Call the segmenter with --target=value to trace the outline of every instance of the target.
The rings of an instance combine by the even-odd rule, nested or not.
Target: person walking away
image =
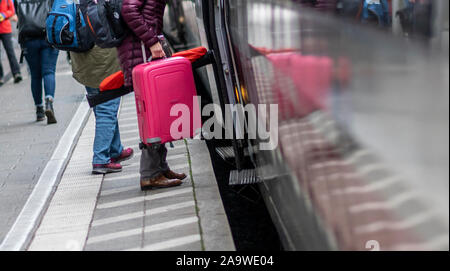
[[[162,34],[163,22],[163,17],[166,4],[166,0],[123,0],[122,9],[122,15],[125,22],[131,30],[129,35],[118,48],[119,57],[125,78],[125,87],[133,88],[132,75],[132,71],[134,67],[144,62],[142,48],[142,43],[144,44],[147,56],[152,55],[154,60],[166,56],[158,37]],[[166,160],[168,151],[164,144],[148,146],[142,150],[140,166],[141,184],[141,188],[164,188],[182,185],[182,180],[186,178],[186,174],[179,174],[171,171]]]
[[[37,121],[43,121],[47,116],[47,124],[55,124],[57,122],[53,105],[54,101],[56,84],[55,72],[59,51],[51,47],[45,40],[45,28],[46,18],[51,6],[50,0],[15,0],[14,4],[18,16],[19,42],[21,46],[26,60],[29,66],[31,75],[31,89],[36,108]],[[43,93],[42,83],[43,83],[45,92],[45,109],[42,95]]]
[[[13,0],[0,0],[0,41],[2,42],[9,61],[9,63],[14,80],[14,83],[18,83],[23,80],[20,71],[20,67],[15,54],[12,39],[12,28],[11,24],[10,19],[13,19],[15,15],[15,11],[14,7]],[[2,65],[0,60],[0,86],[4,84],[4,73]]]
[[[126,149],[122,146],[119,128],[118,117],[118,112],[121,99],[117,98],[93,107],[96,120],[95,138],[93,149],[94,154],[93,159],[93,174],[106,174],[123,171],[120,163],[133,157],[134,151],[130,148]],[[79,53],[70,52],[72,64],[73,77],[79,82],[84,85],[89,96],[95,96],[100,92],[99,87],[101,83],[104,79],[120,70],[116,48],[108,49],[103,49],[96,46],[87,52]]]

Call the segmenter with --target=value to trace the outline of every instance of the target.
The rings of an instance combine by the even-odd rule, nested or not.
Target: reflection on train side
[[[428,39],[442,30],[445,25],[437,25],[436,20],[442,21],[442,16],[446,16],[448,31],[448,1],[438,0],[340,0],[292,0],[292,2],[296,2],[304,6],[311,7],[319,11],[333,13],[341,17],[345,17],[353,21],[366,25],[374,26],[388,31],[391,30],[395,34],[418,39]]]
[[[448,207],[448,55],[439,51],[430,52],[423,47],[377,30],[351,24],[331,16],[323,16],[301,6],[289,4],[285,1],[247,1],[231,0],[226,2],[227,21],[239,82],[246,95],[243,103],[279,104],[279,148],[275,151],[255,151],[255,160],[259,174],[265,181],[263,186],[269,195],[272,214],[278,218],[278,227],[287,249],[323,249],[364,250],[374,242],[383,250],[432,250],[449,248]]]

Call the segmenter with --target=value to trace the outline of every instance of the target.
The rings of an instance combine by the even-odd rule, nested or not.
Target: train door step
[[[255,169],[245,169],[240,171],[238,170],[234,170],[230,172],[229,184],[230,186],[243,185],[247,185],[254,184],[262,182],[262,180],[258,177]]]
[[[233,146],[227,146],[225,147],[220,147],[216,148],[216,151],[222,159],[226,161],[235,159],[235,154]],[[244,155],[245,157],[249,157],[249,153],[248,149],[245,149],[244,151]]]

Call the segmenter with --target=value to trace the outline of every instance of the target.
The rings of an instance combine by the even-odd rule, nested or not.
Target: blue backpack
[[[74,0],[54,0],[52,8],[47,17],[46,24],[46,37],[48,42],[57,49],[66,51],[83,52],[90,50],[95,45],[94,40],[88,28],[80,8],[80,4],[75,2]]]

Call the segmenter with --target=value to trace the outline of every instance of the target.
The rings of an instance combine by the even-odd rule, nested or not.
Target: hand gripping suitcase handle
[[[153,56],[151,54],[151,56],[147,58],[147,55],[144,42],[141,41],[141,46],[143,59],[144,63],[148,63],[152,61],[153,60]],[[166,56],[162,58],[165,59],[167,58],[167,54]]]

